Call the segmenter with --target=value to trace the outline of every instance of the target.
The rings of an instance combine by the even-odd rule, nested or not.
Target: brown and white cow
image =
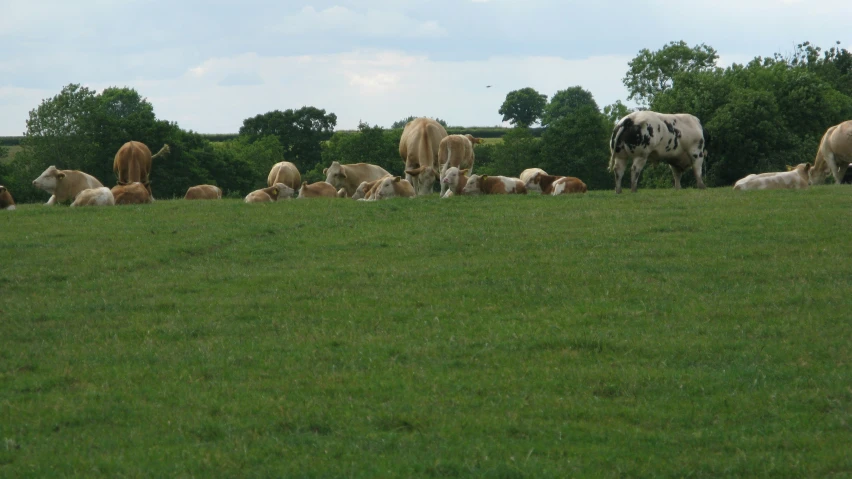
[[[299,189],[298,198],[311,198],[322,197],[337,198],[337,189],[332,185],[324,181],[309,184],[306,182],[302,182],[301,188]]]
[[[359,163],[342,165],[335,160],[329,167],[324,169],[322,173],[326,175],[326,182],[332,185],[336,188],[341,188],[345,189],[347,197],[351,197],[362,182],[368,182],[382,178],[389,175],[387,171],[379,166],[367,163]]]
[[[610,143],[611,155],[608,170],[615,173],[615,193],[621,193],[621,181],[626,168],[627,160],[632,159],[631,176],[631,191],[636,193],[641,172],[649,158],[653,162],[661,161],[670,165],[676,190],[681,188],[680,180],[683,172],[692,166],[698,188],[705,189],[702,179],[702,165],[706,156],[707,136],[698,118],[689,114],[664,114],[651,111],[636,111],[621,119],[613,130]]]
[[[110,190],[112,194],[116,205],[146,204],[151,203],[154,201],[147,187],[140,182],[135,182],[127,185],[117,185]]]
[[[748,190],[781,189],[805,189],[809,187],[809,173],[812,169],[810,163],[803,163],[785,172],[780,172],[757,174],[753,174],[737,181],[732,189],[741,191]]]
[[[253,191],[246,196],[244,200],[247,203],[257,203],[274,202],[281,198],[292,198],[295,192],[292,188],[282,183],[276,183],[275,185],[265,188]]]
[[[412,198],[416,195],[413,185],[409,181],[402,179],[398,176],[393,177],[389,176],[384,178],[377,184],[373,193],[372,200],[383,200],[398,197]]]
[[[278,183],[281,183],[296,191],[301,183],[301,176],[297,168],[292,162],[283,161],[274,165],[270,171],[267,181],[267,186],[271,187]]]
[[[525,185],[520,179],[516,178],[502,176],[474,175],[469,177],[465,186],[462,190],[463,195],[494,194],[527,194]]]
[[[100,187],[98,188],[92,188],[81,191],[76,197],[70,207],[87,206],[110,206],[115,205],[115,199],[111,190],[106,187]]]
[[[443,180],[446,170],[452,167],[456,167],[459,169],[466,169],[472,173],[475,157],[473,146],[474,142],[480,143],[481,139],[468,135],[451,135],[447,136],[440,141],[439,148],[439,159],[441,183],[441,196],[447,191]]]
[[[189,187],[185,195],[184,199],[189,200],[214,200],[222,198],[222,190],[218,187],[214,185],[203,184]]]
[[[829,128],[823,136],[812,168],[809,173],[809,182],[813,185],[823,184],[829,171],[833,175],[837,184],[841,184],[852,158],[852,119]]]
[[[150,185],[150,176],[152,169],[152,159],[162,157],[170,153],[170,148],[168,144],[164,145],[157,154],[152,156],[150,149],[143,143],[135,141],[129,141],[120,147],[114,158],[113,170],[116,175],[118,185],[128,185],[135,182],[140,182],[147,190],[150,196],[152,196]]]
[[[44,190],[52,195],[46,204],[52,205],[58,202],[72,201],[81,191],[91,188],[98,188],[104,186],[95,177],[77,170],[60,170],[53,166],[49,166],[32,184],[37,188]]]
[[[547,175],[547,174],[543,169],[537,168],[529,168],[522,171],[519,177],[524,183],[528,191],[535,191],[541,193],[541,189],[539,188],[538,184],[530,181],[532,178],[538,174]]]
[[[355,191],[355,193],[350,197],[355,200],[367,200],[372,199],[375,193],[375,189],[384,178],[393,177],[389,174],[384,177],[374,180],[368,182],[366,181],[362,182]]]
[[[537,173],[525,184],[528,190],[534,187],[543,194],[556,196],[562,194],[587,193],[587,186],[579,178],[566,176],[556,176]]]
[[[431,193],[434,182],[438,179],[440,168],[438,155],[440,142],[447,134],[446,130],[435,120],[423,117],[415,119],[407,123],[400,138],[399,151],[400,155],[405,162],[405,177],[414,187],[417,195],[425,195]]]
[[[5,186],[0,185],[0,210],[15,210],[16,206],[13,198],[11,194]]]
[[[446,192],[440,197],[445,198],[457,195],[461,195],[463,189],[466,185],[469,177],[467,176],[468,170],[461,170],[457,167],[450,167],[444,172],[442,180],[442,188]]]

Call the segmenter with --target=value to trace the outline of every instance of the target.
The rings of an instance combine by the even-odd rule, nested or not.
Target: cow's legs
[[[824,153],[824,158],[831,172],[835,178],[835,183],[840,185],[842,178],[839,174],[838,167],[836,163],[834,154],[830,152]]]
[[[845,160],[840,164],[838,166],[838,174],[837,178],[839,178],[836,183],[840,183],[845,175],[848,168],[849,162],[848,164]]]
[[[56,201],[56,197],[55,195],[51,195],[51,196],[47,202],[46,205],[54,205]]]
[[[644,167],[647,161],[647,157],[635,157],[633,160],[631,170],[631,192],[637,192],[639,178]]]
[[[622,159],[618,158],[620,159],[615,159],[614,173],[615,177],[615,192],[619,195],[622,191],[622,187],[621,187],[623,175],[626,168],[626,159]]]
[[[702,176],[703,161],[704,161],[703,154],[693,161],[693,171],[695,176],[696,182],[696,187],[700,189],[705,189],[706,187],[703,181]]]
[[[674,184],[674,189],[678,190],[681,189],[681,178],[684,171],[673,165],[669,165],[672,172]]]

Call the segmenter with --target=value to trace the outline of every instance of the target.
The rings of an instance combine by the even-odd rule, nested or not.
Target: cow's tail
[[[168,144],[164,144],[164,145],[157,153],[152,156],[152,159],[165,157],[166,156],[170,153],[170,148]]]
[[[633,122],[631,118],[625,118],[615,126],[612,133],[610,142],[611,154],[610,161],[608,167],[608,172],[613,172],[615,167],[615,155],[617,147],[621,141],[621,137],[625,130],[631,126],[632,126]]]
[[[147,179],[141,178],[140,165],[138,159],[134,157],[130,157],[128,167],[128,174],[127,181],[123,184],[128,184],[132,181],[145,181],[145,184],[147,184]],[[120,180],[118,184],[122,184]]]

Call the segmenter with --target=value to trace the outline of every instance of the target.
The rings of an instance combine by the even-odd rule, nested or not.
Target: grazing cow
[[[627,160],[632,158],[631,179],[631,191],[636,193],[641,172],[649,158],[653,162],[662,161],[670,165],[673,176],[675,189],[681,189],[680,180],[683,172],[692,166],[698,188],[705,189],[702,179],[702,165],[707,154],[706,149],[708,138],[698,118],[688,114],[663,114],[650,111],[636,111],[622,118],[613,130],[610,143],[611,155],[608,170],[615,173],[615,193],[621,193],[621,183]]]
[[[219,187],[212,185],[205,184],[203,185],[198,185],[189,187],[185,195],[184,199],[189,200],[214,200],[222,198],[222,191]]]
[[[285,160],[274,165],[269,173],[267,183],[268,187],[271,187],[278,183],[281,183],[289,187],[295,191],[301,183],[301,176],[298,170],[294,164]]]
[[[114,158],[113,170],[117,178],[117,185],[128,185],[135,182],[140,182],[147,190],[150,196],[152,196],[150,185],[150,176],[152,169],[152,159],[162,157],[170,153],[170,148],[168,144],[164,145],[157,154],[152,156],[150,149],[143,143],[135,141],[129,141],[120,147]]]
[[[410,198],[416,195],[413,185],[409,181],[401,179],[399,176],[393,177],[388,176],[382,179],[375,189],[372,200],[382,200],[397,197],[405,197]]]
[[[110,190],[114,198],[115,205],[147,204],[153,202],[153,198],[150,193],[148,188],[140,182],[136,182],[126,185],[117,185]]]
[[[579,179],[575,177],[546,175],[547,174],[535,174],[525,186],[529,189],[534,185],[542,194],[555,196],[560,194],[587,193],[587,186]]]
[[[524,184],[520,179],[516,178],[500,176],[476,175],[471,175],[462,191],[463,195],[492,194],[526,194],[527,192]]]
[[[469,177],[467,176],[468,170],[461,170],[457,167],[449,167],[444,173],[442,180],[442,189],[445,191],[441,198],[445,198],[462,194],[462,190],[466,185]]]
[[[547,175],[545,171],[539,168],[529,168],[522,171],[519,177],[521,181],[523,181],[528,191],[536,191],[541,193],[541,189],[539,188],[538,184],[530,181],[534,176],[538,174]]]
[[[450,135],[445,137],[440,141],[439,148],[439,159],[441,183],[441,196],[447,191],[443,180],[446,170],[451,167],[456,167],[460,169],[466,169],[472,172],[475,159],[473,144],[475,140],[479,144],[482,139],[475,138],[470,135]]]
[[[809,173],[809,184],[816,185],[824,183],[828,172],[833,175],[837,184],[841,183],[849,166],[849,161],[852,161],[852,119],[829,128],[823,136],[812,168]]]
[[[366,163],[359,163],[342,165],[335,160],[329,167],[324,169],[322,173],[326,175],[326,182],[332,185],[336,188],[343,188],[346,192],[346,197],[351,197],[362,182],[367,181],[367,182],[379,179],[389,175],[387,171],[379,166]]]
[[[307,182],[302,182],[301,188],[299,189],[298,198],[309,198],[324,197],[337,198],[337,189],[332,185],[324,181],[320,181],[312,184],[307,184]]]
[[[72,207],[85,206],[111,206],[116,204],[114,196],[111,190],[106,187],[101,187],[97,188],[92,188],[81,191],[77,196],[71,206]]]
[[[6,187],[0,184],[0,210],[7,210],[11,211],[16,209],[16,205],[12,196]]]
[[[427,118],[416,118],[406,124],[400,139],[399,148],[400,155],[405,162],[405,177],[414,187],[417,195],[431,194],[433,185],[438,176],[440,169],[438,154],[441,140],[448,135],[446,131],[437,121]]]
[[[281,198],[292,198],[295,192],[292,188],[282,183],[276,183],[273,186],[253,191],[246,196],[244,200],[247,203],[255,203],[274,202]]]
[[[782,189],[805,189],[809,187],[809,171],[812,169],[810,163],[803,163],[785,172],[765,173],[756,175],[752,174],[736,182],[733,189],[742,191],[747,190]]]
[[[35,180],[32,182],[33,186],[48,192],[52,195],[45,205],[52,205],[58,202],[72,201],[81,191],[91,188],[98,188],[103,186],[100,181],[92,176],[77,170],[59,170],[54,166],[50,166]]]

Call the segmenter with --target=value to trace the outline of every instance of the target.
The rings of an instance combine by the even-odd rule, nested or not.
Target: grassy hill
[[[150,206],[85,209],[23,205],[16,212],[0,212],[0,439],[0,476],[401,477],[544,477],[729,476],[823,477],[852,475],[852,347],[851,189],[826,185],[806,191],[642,190],[636,195],[593,192],[584,197],[498,197],[398,200],[375,203],[315,200],[249,206],[235,200],[208,202],[160,201]]]

